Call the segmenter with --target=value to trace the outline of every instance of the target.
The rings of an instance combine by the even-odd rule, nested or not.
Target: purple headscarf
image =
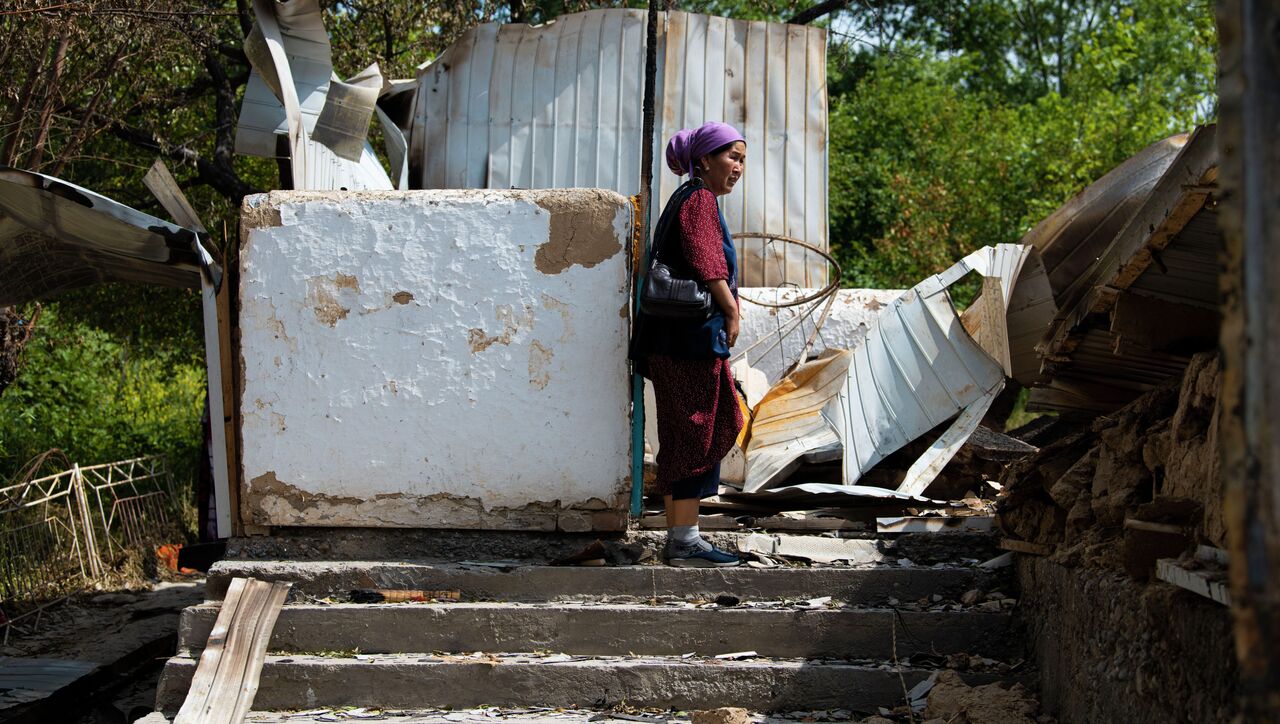
[[[695,129],[683,129],[672,136],[667,145],[665,155],[668,168],[678,175],[692,174],[694,163],[704,155],[726,145],[739,141],[745,142],[744,137],[733,127],[722,122],[710,121]]]

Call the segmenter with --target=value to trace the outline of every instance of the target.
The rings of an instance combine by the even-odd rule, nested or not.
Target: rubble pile
[[[1009,465],[1001,480],[1009,494],[999,506],[999,527],[1010,538],[1051,547],[1053,561],[1070,564],[1083,562],[1119,568],[1126,547],[1115,545],[1116,539],[1132,531],[1184,531],[1187,545],[1193,542],[1222,546],[1225,536],[1221,506],[1222,488],[1217,450],[1218,419],[1216,402],[1220,385],[1220,364],[1216,353],[1201,353],[1192,357],[1181,380],[1172,379],[1111,414],[1084,423],[1061,419],[1053,424],[1057,432],[1039,427],[1038,437],[1051,439],[1035,454]]]
[[[1049,719],[1037,718],[1040,706],[1033,693],[1021,684],[1014,684],[1007,689],[997,683],[973,687],[967,686],[957,672],[945,670],[939,673],[936,683],[930,691],[922,717],[925,723],[937,721],[952,724],[1035,724]]]

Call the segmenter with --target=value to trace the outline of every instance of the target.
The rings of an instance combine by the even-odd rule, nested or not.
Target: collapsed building
[[[1220,462],[1223,302],[1219,288],[1219,140],[1213,126],[1155,143],[1086,189],[1016,243],[987,247],[906,291],[841,290],[827,252],[825,41],[821,30],[666,12],[651,32],[642,11],[601,10],[567,16],[545,26],[482,25],[407,81],[384,81],[374,66],[344,82],[335,80],[318,4],[256,2],[257,25],[245,45],[254,66],[236,141],[239,152],[289,156],[291,189],[246,199],[236,268],[221,270],[201,248],[198,221],[167,205],[179,225],[110,208],[93,193],[38,175],[4,171],[0,252],[15,259],[57,248],[84,274],[67,285],[112,278],[205,287],[210,396],[225,423],[215,444],[219,530],[247,541],[242,548],[294,555],[300,538],[325,551],[354,545],[334,530],[459,529],[570,534],[624,532],[643,511],[644,407],[641,388],[627,373],[625,347],[649,216],[675,185],[643,166],[670,131],[713,117],[740,124],[763,148],[724,211],[739,243],[747,301],[744,347],[777,336],[776,350],[737,359],[754,419],[712,511],[815,511],[875,529],[885,511],[951,526],[963,498],[996,498],[999,544],[1013,553],[1027,643],[1045,707],[1066,722],[1161,716],[1209,721],[1230,719],[1239,693],[1225,576],[1229,527]],[[355,573],[276,571],[248,559],[224,570],[287,579],[316,597],[337,586],[323,577],[424,591],[458,585],[483,596],[527,596],[466,570],[373,564]],[[815,684],[793,670],[760,666],[762,706],[901,699],[894,682],[850,666]],[[1028,388],[1028,409],[1053,413],[1005,436],[986,417],[1005,389]],[[171,663],[160,708],[174,710],[198,678],[198,647]],[[89,212],[120,220],[145,237],[128,246],[65,221]],[[982,294],[959,312],[947,289],[976,272]],[[276,656],[277,679],[351,675],[339,665],[309,674]],[[716,597],[707,585],[782,586],[778,577],[698,582],[697,596]],[[364,138],[374,115],[382,122],[390,173]],[[866,697],[838,699],[819,692],[854,674]],[[647,131],[638,97],[652,86],[656,126]],[[192,613],[199,648],[217,611]],[[701,76],[672,60],[690,52],[707,57]],[[1010,656],[1002,646],[965,638],[972,651]],[[280,686],[265,700],[308,707]],[[401,677],[436,676],[397,659]],[[907,671],[913,685],[931,681],[926,668]],[[883,564],[874,546],[845,546]],[[647,78],[643,60],[650,45],[657,61]],[[973,684],[1007,679],[969,671]],[[223,580],[215,596],[240,590]]]

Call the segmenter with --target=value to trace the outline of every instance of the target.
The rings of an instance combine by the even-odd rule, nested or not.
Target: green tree
[[[1215,40],[1211,8],[1204,5],[1179,6],[1140,0],[1128,3],[1059,2],[1034,23],[1019,21],[1016,14],[1039,13],[1042,3],[968,3],[973,14],[957,14],[956,5],[923,3],[883,11],[892,41],[883,46],[835,46],[832,84],[842,88],[830,101],[830,222],[832,247],[852,284],[881,287],[910,285],[981,245],[1017,241],[1029,228],[1091,182],[1149,143],[1213,119]],[[1036,57],[1032,50],[1051,46],[1059,50]]]

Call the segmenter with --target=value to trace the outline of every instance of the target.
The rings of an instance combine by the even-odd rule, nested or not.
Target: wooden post
[[[1222,279],[1224,312],[1222,328],[1223,386],[1220,402],[1222,454],[1236,648],[1240,667],[1243,721],[1280,722],[1280,366],[1280,66],[1280,0],[1222,0],[1218,7],[1220,121],[1219,130],[1221,203],[1219,217],[1225,243],[1225,268]]]

